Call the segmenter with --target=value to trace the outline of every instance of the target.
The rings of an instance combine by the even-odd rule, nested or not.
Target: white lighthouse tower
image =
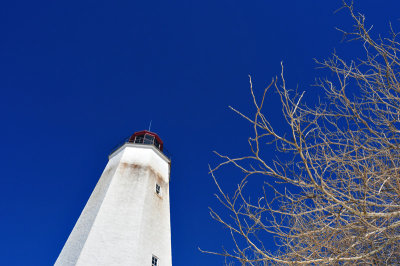
[[[141,131],[132,135],[129,140],[112,153],[109,157],[109,161],[60,254],[55,265],[90,265],[97,266],[101,265],[166,266],[172,266],[169,191],[170,167],[170,160],[163,152],[163,143],[157,134],[147,131]]]

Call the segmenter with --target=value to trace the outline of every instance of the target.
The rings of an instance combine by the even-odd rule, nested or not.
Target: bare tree
[[[248,121],[254,129],[254,136],[249,139],[250,155],[238,158],[217,154],[223,161],[210,171],[219,190],[218,198],[228,212],[217,212],[210,208],[212,217],[229,229],[232,236],[234,249],[220,252],[208,252],[224,256],[230,261],[236,261],[244,265],[289,264],[400,264],[400,93],[399,70],[400,62],[398,55],[400,45],[396,40],[397,34],[392,29],[389,38],[372,38],[364,16],[353,11],[353,5],[343,4],[355,22],[351,32],[343,31],[347,38],[360,42],[365,53],[363,58],[348,62],[334,53],[330,59],[317,62],[320,66],[334,72],[335,81],[325,79],[317,82],[327,96],[323,102],[314,107],[308,107],[303,101],[304,92],[298,92],[287,87],[283,73],[272,81],[261,96],[257,97],[250,78],[250,89],[256,112],[250,116],[232,108],[238,114]],[[280,98],[284,120],[288,127],[287,132],[281,133],[273,127],[263,112],[264,101],[270,88],[276,90]],[[226,165],[232,165],[243,173],[243,179],[231,197],[221,186],[216,176],[217,170]],[[252,199],[246,194],[246,185],[250,177],[260,175],[264,177],[264,194]],[[276,149],[278,159],[269,161],[262,159],[266,148]],[[277,250],[269,250],[263,240],[266,234],[273,235]]]

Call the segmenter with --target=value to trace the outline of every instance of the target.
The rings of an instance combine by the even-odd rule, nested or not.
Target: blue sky
[[[152,120],[152,131],[159,134],[172,156],[171,181],[170,185],[173,262],[175,266],[185,265],[222,265],[222,258],[199,253],[198,248],[217,251],[223,246],[229,247],[229,236],[220,225],[210,218],[208,207],[220,208],[214,196],[217,190],[208,172],[208,164],[215,165],[218,160],[212,153],[213,149],[232,156],[248,153],[247,139],[251,134],[251,127],[227,108],[229,104],[249,114],[253,111],[248,87],[248,74],[252,75],[255,88],[261,91],[280,70],[280,62],[284,61],[287,83],[305,90],[311,103],[319,92],[311,86],[315,77],[326,74],[316,69],[313,58],[326,58],[335,49],[348,59],[357,54],[357,46],[342,41],[342,36],[334,27],[351,28],[351,21],[345,12],[333,13],[341,6],[341,1],[236,1],[181,1],[73,1],[5,1],[0,7],[0,100],[2,152],[1,157],[0,202],[1,220],[0,265],[51,265],[56,259],[107,162],[107,155],[118,142],[137,131],[147,129]],[[388,33],[388,21],[400,32],[398,9],[400,5],[396,0],[381,1],[364,0],[356,2],[356,8],[367,15],[368,24],[373,24],[376,32]],[[276,96],[271,95],[265,110],[272,122],[279,126],[281,122]],[[220,180],[225,187],[232,188],[236,178],[221,175]]]

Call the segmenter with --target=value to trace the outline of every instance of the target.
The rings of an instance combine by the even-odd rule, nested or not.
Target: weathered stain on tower
[[[169,191],[170,169],[170,160],[163,152],[163,143],[157,134],[147,131],[140,131],[132,135],[130,139],[110,154],[109,161],[60,254],[55,265],[135,265],[172,266]]]

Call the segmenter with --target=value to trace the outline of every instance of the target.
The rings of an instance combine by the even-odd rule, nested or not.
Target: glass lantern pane
[[[148,135],[146,133],[144,140],[144,144],[153,144],[154,138],[154,136]]]

